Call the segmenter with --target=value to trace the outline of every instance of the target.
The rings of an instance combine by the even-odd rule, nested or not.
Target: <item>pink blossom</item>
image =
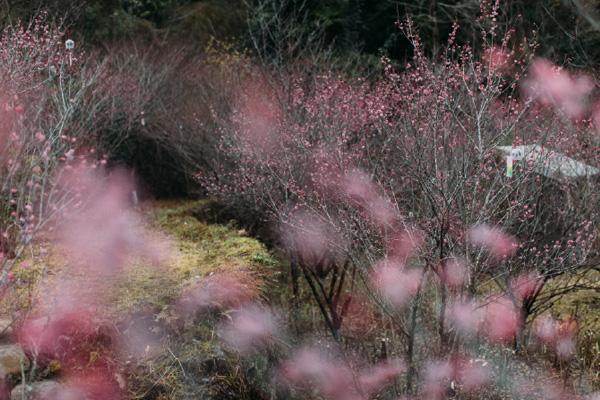
[[[108,276],[122,270],[132,257],[141,257],[158,264],[164,262],[168,256],[168,241],[144,229],[141,219],[132,211],[130,198],[133,188],[130,179],[122,172],[116,172],[105,178],[91,168],[84,165],[65,172],[62,182],[63,190],[79,201],[79,205],[64,210],[61,220],[55,221],[57,238],[69,258],[75,265],[85,268],[89,274]]]
[[[418,290],[420,286],[422,278],[422,271],[417,269],[405,269],[403,265],[389,259],[385,259],[380,261],[373,267],[373,271],[371,275],[371,282],[383,295],[391,303],[397,306],[402,306],[414,296]]]
[[[577,330],[577,323],[574,318],[569,315],[562,320],[558,325],[557,334],[556,351],[558,356],[564,359],[571,358],[576,352],[575,341],[575,337]]]
[[[412,256],[421,248],[425,240],[424,235],[420,230],[411,228],[403,231],[400,233],[391,235],[386,244],[386,249],[390,258],[398,260],[403,263],[407,261]]]
[[[449,360],[430,361],[425,368],[423,387],[424,393],[428,398],[437,399],[445,398],[445,390],[450,387],[469,393],[480,389],[491,381],[492,375],[492,371],[489,364],[485,360],[475,359],[465,359],[456,355],[452,355]]]
[[[65,157],[68,161],[72,161],[74,158],[75,154],[75,150],[74,149],[70,149],[65,153]]]
[[[447,317],[460,332],[464,334],[473,333],[477,331],[484,318],[484,314],[482,308],[474,301],[456,301],[450,303],[447,309]]]
[[[379,226],[387,226],[394,223],[397,218],[397,213],[392,204],[389,200],[379,194],[378,187],[367,174],[360,170],[352,170],[346,174],[341,186],[345,194],[365,209],[371,219]]]
[[[30,318],[25,321],[17,332],[17,337],[20,344],[26,349],[41,355],[52,357],[61,357],[66,353],[70,352],[70,341],[79,338],[84,338],[92,335],[95,331],[95,324],[93,323],[91,310],[84,308],[78,308],[74,306],[69,309],[60,309],[55,311],[49,315],[36,318]]]
[[[383,227],[388,226],[392,224],[396,221],[397,217],[397,213],[394,208],[393,204],[387,199],[383,197],[379,197],[374,200],[366,205],[367,210],[369,214],[372,219],[378,226]]]
[[[184,290],[177,303],[177,308],[179,312],[185,316],[192,316],[198,312],[204,311],[215,308],[227,308],[238,307],[249,301],[258,297],[258,284],[256,279],[249,272],[241,271],[223,271],[213,273],[194,283]]]
[[[545,315],[537,319],[534,324],[534,334],[543,342],[547,344],[551,344],[555,343],[557,336],[558,332],[558,328],[557,321],[549,315]]]
[[[361,371],[359,379],[359,384],[363,393],[368,397],[378,392],[384,386],[398,377],[405,372],[406,368],[401,360],[394,359],[383,362],[373,367],[363,371]]]
[[[515,292],[517,298],[522,301],[530,297],[535,294],[538,288],[542,278],[535,272],[531,272],[529,273],[525,273],[518,276],[512,280],[511,285],[512,290]]]
[[[449,258],[442,261],[439,271],[439,276],[442,281],[447,285],[451,287],[462,287],[465,283],[468,273],[467,268],[464,261],[456,258]]]
[[[335,152],[335,149],[326,147],[315,150],[311,155],[312,160],[309,166],[309,181],[307,184],[308,187],[314,187],[318,193],[323,193],[328,196],[333,196],[338,194],[340,180],[343,174],[340,166],[334,156],[331,154]]]
[[[304,211],[297,211],[290,216],[286,223],[281,225],[282,235],[282,241],[286,249],[291,253],[295,255],[304,263],[309,266],[322,266],[331,260],[339,250],[342,242],[333,225],[328,223],[315,214]]]
[[[116,400],[125,399],[124,388],[121,388],[114,374],[107,367],[97,368],[92,368],[88,367],[80,371],[68,374],[61,388],[56,390],[47,400],[79,400],[84,398],[87,400],[107,400],[105,399]]]
[[[483,332],[491,342],[506,342],[512,340],[515,336],[520,328],[520,320],[519,313],[512,302],[504,297],[491,299],[484,309],[484,317]]]
[[[457,373],[457,377],[461,384],[461,389],[467,392],[471,392],[480,389],[491,381],[492,377],[492,370],[488,362],[484,360],[468,360],[470,361],[461,363]]]
[[[82,284],[81,277],[71,275],[61,274],[52,280],[46,280],[40,284],[40,293],[39,306],[34,309],[30,316],[22,322],[16,331],[17,340],[25,349],[43,355],[52,356],[59,356],[70,350],[71,342],[78,339],[87,338],[95,334],[97,313],[92,310],[101,305],[102,301],[99,297],[99,293],[89,286]],[[51,303],[46,299],[52,298]]]
[[[230,321],[222,327],[222,337],[227,344],[241,353],[248,353],[271,342],[277,334],[278,328],[273,314],[269,311],[256,305],[251,305],[245,307],[240,310],[233,313]]]
[[[569,116],[573,118],[580,118],[586,109],[585,102],[587,96],[594,89],[594,84],[591,78],[586,75],[574,76],[565,71],[558,68],[548,61],[543,59],[537,59],[532,64],[529,78],[525,85],[525,93],[532,98],[537,100],[544,105],[551,105],[563,111]]]
[[[499,228],[483,224],[471,227],[467,233],[467,238],[470,244],[483,248],[495,259],[501,259],[509,256],[515,253],[518,247],[516,240],[511,236],[505,233]]]
[[[289,383],[299,385],[314,385],[324,397],[335,400],[365,400],[373,396],[388,383],[402,374],[406,369],[400,360],[390,360],[366,369],[356,372],[348,364],[331,359],[317,350],[305,348],[298,352],[280,368],[281,375]]]
[[[551,382],[537,383],[537,382],[533,384],[537,386],[540,393],[540,398],[547,400],[573,400],[574,398],[567,390],[563,384],[556,382]]]
[[[316,350],[310,349],[302,349],[289,360],[283,364],[280,370],[281,374],[286,381],[293,384],[303,385],[311,383],[327,398],[337,400],[363,400],[363,398],[358,392],[355,384],[353,372],[346,366],[333,361]]]
[[[431,361],[426,364],[424,376],[423,389],[425,397],[429,399],[439,399],[443,398],[446,389],[449,385],[454,375],[454,367],[447,361]]]
[[[487,49],[484,55],[484,62],[489,68],[492,72],[504,72],[511,67],[511,57],[509,53],[504,49],[500,47],[495,46]]]
[[[357,169],[349,172],[345,175],[342,184],[342,188],[348,196],[358,202],[363,203],[371,202],[376,199],[378,195],[376,186],[372,181],[369,175],[362,171]]]
[[[576,352],[576,348],[574,339],[570,337],[564,337],[566,338],[561,338],[557,341],[556,346],[556,352],[559,357],[563,359],[569,359],[574,356]]]
[[[35,133],[35,137],[38,142],[41,143],[45,141],[46,140],[46,136],[40,131],[39,131]]]
[[[91,297],[98,297],[99,293],[90,293],[77,276],[61,279],[57,282],[46,282],[42,290],[44,300],[31,316],[25,319],[16,329],[15,336],[21,346],[28,352],[35,354],[39,360],[59,360],[62,372],[65,377],[63,386],[55,393],[56,397],[49,396],[48,399],[80,399],[74,395],[83,393],[85,398],[91,400],[108,398],[115,399],[121,398],[121,390],[115,383],[111,373],[107,370],[105,360],[101,355],[92,366],[90,362],[90,343],[97,343],[108,332],[102,322],[103,315],[98,311],[104,300]],[[54,298],[54,302],[48,302],[47,298]]]

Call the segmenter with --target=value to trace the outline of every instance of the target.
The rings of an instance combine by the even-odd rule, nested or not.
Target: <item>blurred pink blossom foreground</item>
[[[524,90],[527,95],[545,105],[551,105],[563,111],[571,118],[578,118],[582,117],[586,109],[586,98],[594,88],[594,84],[592,79],[586,75],[574,76],[567,72],[557,67],[547,60],[541,59],[536,59],[530,69],[530,77],[524,86]]]
[[[269,311],[257,305],[249,305],[238,311],[234,312],[229,323],[222,326],[222,337],[226,343],[241,353],[248,353],[272,342],[278,333],[278,328],[273,314]]]
[[[516,251],[518,247],[517,241],[511,236],[503,232],[500,228],[494,227],[484,224],[472,226],[467,233],[467,239],[470,244],[485,249],[494,259],[501,259],[513,255]]]
[[[404,306],[417,292],[422,280],[422,271],[417,269],[406,269],[403,264],[385,259],[376,264],[371,275],[371,282],[382,294],[390,303],[396,306]]]
[[[354,371],[347,363],[329,358],[317,350],[308,348],[304,348],[299,351],[289,360],[281,366],[280,371],[282,377],[287,383],[301,386],[308,385],[315,386],[324,397],[334,400],[365,400],[372,397],[385,386],[401,375],[405,370],[403,363],[397,360],[392,360],[381,363],[374,367],[358,371]]]
[[[158,264],[165,261],[168,256],[168,242],[154,233],[147,231],[138,215],[131,210],[132,181],[124,171],[116,171],[104,178],[97,169],[89,167],[85,164],[65,171],[61,183],[66,196],[72,199],[71,206],[62,210],[62,218],[56,222],[56,235],[71,262],[79,267],[85,267],[87,273],[97,276],[109,276],[121,271],[132,257],[142,257]]]

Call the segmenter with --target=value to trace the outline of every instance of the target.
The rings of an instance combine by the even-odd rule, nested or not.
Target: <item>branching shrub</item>
[[[81,131],[70,130],[69,125],[88,83],[82,81],[80,61],[77,54],[69,58],[64,45],[64,34],[60,28],[48,22],[45,15],[40,15],[29,25],[20,24],[8,26],[1,34],[0,69],[2,73],[0,85],[2,89],[2,144],[1,169],[2,183],[0,197],[2,220],[2,281],[0,285],[4,287],[10,278],[10,271],[15,261],[55,211],[47,206],[51,203],[59,209],[63,204],[54,198],[57,167],[79,156],[75,152],[84,136]]]
[[[383,57],[384,75],[374,80],[346,79],[329,73],[315,78],[292,73],[281,80],[281,70],[260,72],[241,84],[231,114],[220,121],[221,151],[212,168],[215,173],[201,173],[198,178],[211,194],[249,210],[264,211],[264,218],[279,228],[282,246],[290,254],[292,283],[295,287],[303,276],[332,336],[340,343],[345,310],[336,294],[359,290],[355,282],[366,282],[369,296],[402,334],[393,351],[405,353],[409,366],[406,387],[412,393],[418,365],[423,366],[428,356],[441,357],[449,351],[477,351],[460,333],[453,313],[458,303],[477,300],[486,314],[480,334],[495,344],[513,341],[518,350],[524,343],[526,325],[549,306],[562,291],[552,291],[546,284],[557,277],[567,277],[565,290],[575,290],[577,284],[567,279],[597,257],[597,225],[598,180],[592,176],[571,179],[543,172],[557,151],[597,166],[596,152],[589,146],[594,134],[589,121],[574,115],[556,93],[544,104],[556,107],[553,113],[519,91],[535,73],[528,73],[535,41],[512,42],[511,31],[499,38],[493,22],[482,33],[483,50],[455,43],[456,25],[441,62],[430,62],[421,48],[420,39],[410,20],[399,26],[414,46],[414,58],[399,72]],[[516,164],[514,175],[508,176],[500,147],[522,145],[537,145],[547,150]],[[404,288],[405,297],[390,297],[388,281]],[[497,10],[491,6],[486,17],[493,21]],[[491,225],[500,226],[515,239]]]

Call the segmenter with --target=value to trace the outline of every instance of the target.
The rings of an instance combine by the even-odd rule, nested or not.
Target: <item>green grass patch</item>
[[[176,318],[171,306],[190,282],[196,282],[213,273],[242,271],[249,272],[265,285],[276,272],[277,262],[260,242],[251,238],[232,224],[224,225],[213,224],[203,221],[200,217],[206,207],[206,201],[162,201],[145,204],[143,210],[151,228],[167,234],[171,241],[173,254],[167,265],[159,268],[140,262],[131,267],[115,294],[115,302],[120,314],[136,313],[140,310],[150,310],[155,319],[169,324],[170,318]],[[163,341],[163,347],[160,353],[140,363],[132,377],[131,394],[133,398],[177,399],[182,398],[221,398],[213,391],[224,384],[220,379],[238,381],[238,374],[233,372],[237,363],[230,354],[222,351],[215,328],[220,316],[209,314],[191,324],[186,322],[183,326],[171,327],[172,331]]]
[[[266,277],[277,264],[275,260],[261,243],[254,239],[244,236],[242,232],[234,227],[203,222],[197,217],[207,201],[161,201],[144,204],[144,213],[151,228],[167,234],[171,241],[172,256],[165,267],[155,267],[141,262],[133,265],[122,282],[115,298],[117,308],[121,311],[131,311],[143,306],[163,307],[170,304],[189,280],[203,277],[213,272],[244,268]]]

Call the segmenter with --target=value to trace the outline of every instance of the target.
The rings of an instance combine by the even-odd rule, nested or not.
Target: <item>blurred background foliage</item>
[[[161,45],[168,40],[184,40],[187,44],[207,41],[211,36],[220,37],[236,37],[240,35],[245,26],[244,13],[245,8],[240,0],[211,0],[205,1],[183,0],[84,0],[75,2],[71,0],[5,0],[0,6],[0,16],[5,23],[19,19],[26,21],[41,11],[47,11],[55,19],[63,21],[75,35],[81,35],[85,40],[94,44],[107,45],[114,41],[120,41],[133,38],[150,40]]]
[[[409,45],[395,26],[395,22],[410,16],[421,33],[425,47],[430,54],[438,54],[455,21],[461,25],[460,37],[464,39],[477,40],[481,29],[477,16],[480,12],[480,0],[221,0],[86,0],[75,2],[71,0],[4,0],[0,6],[0,16],[5,21],[19,19],[26,20],[41,10],[47,10],[53,18],[64,20],[71,30],[93,43],[105,45],[109,42],[133,37],[146,39],[158,44],[177,42],[193,45],[205,44],[213,37],[230,40],[236,38],[242,44],[248,40],[248,29],[259,19],[272,19],[274,10],[284,11],[296,16],[297,28],[305,32],[322,32],[325,43],[332,46],[338,56],[357,55],[362,57],[377,56],[384,52],[396,60],[404,60],[411,52]],[[578,67],[593,65],[600,61],[600,0],[502,0],[498,19],[501,27],[516,26],[515,37],[538,35],[540,46],[538,51],[541,55]]]
[[[396,23],[410,18],[421,37],[425,53],[440,60],[454,22],[459,24],[458,42],[473,43],[473,49],[480,48],[481,30],[487,28],[479,17],[481,3],[491,5],[494,0],[78,0],[0,0],[0,24],[5,27],[22,20],[26,23],[45,11],[49,20],[62,25],[68,37],[75,39],[78,49],[84,50],[88,64],[95,64],[116,82],[124,82],[115,93],[107,93],[106,101],[116,109],[126,109],[133,103],[123,95],[123,87],[132,87],[139,96],[137,108],[126,116],[127,124],[117,112],[102,120],[96,119],[88,129],[98,135],[116,163],[122,163],[134,169],[159,197],[180,196],[195,190],[189,165],[197,165],[211,149],[212,131],[210,111],[216,98],[221,98],[223,105],[230,101],[211,76],[215,73],[206,62],[212,54],[243,54],[285,75],[284,68],[297,68],[299,72],[317,75],[335,70],[349,76],[381,72],[380,56],[386,55],[400,68],[412,55],[413,48]],[[572,68],[591,69],[600,63],[600,0],[501,0],[498,18],[498,38],[508,29],[513,29],[513,44],[522,43],[524,38],[538,37],[535,53]],[[145,161],[148,157],[156,161],[150,165]]]

